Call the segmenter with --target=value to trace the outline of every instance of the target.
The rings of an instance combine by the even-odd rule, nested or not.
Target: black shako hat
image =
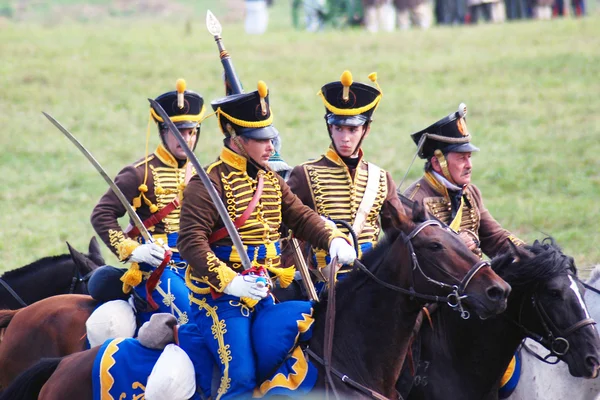
[[[234,134],[254,139],[275,139],[279,134],[276,128],[272,126],[273,116],[269,103],[268,90],[266,83],[262,81],[258,81],[258,90],[250,93],[236,94],[212,101],[211,105],[217,117],[220,129],[226,137]]]
[[[434,154],[435,150],[439,150],[446,154],[450,152],[475,152],[480,150],[470,143],[471,136],[467,128],[466,121],[467,108],[465,104],[461,103],[457,111],[438,121],[424,129],[411,135],[413,140],[417,146],[425,134],[424,142],[418,152],[419,157],[423,159],[430,159]]]
[[[353,82],[352,74],[346,70],[343,73],[339,81],[332,82],[324,85],[317,94],[322,97],[326,110],[325,118],[328,124],[334,125],[351,126],[361,126],[370,121],[373,113],[377,107],[382,96],[382,93],[377,82],[377,74],[373,73],[369,75],[369,79],[377,85],[377,88],[361,83]]]
[[[176,126],[181,129],[194,128],[198,127],[202,120],[205,110],[203,97],[195,92],[186,90],[186,84],[184,79],[178,79],[176,83],[176,90],[165,93],[159,96],[155,99],[161,106],[169,116]],[[159,129],[164,129],[164,121],[151,106],[151,114],[153,118],[159,125]]]

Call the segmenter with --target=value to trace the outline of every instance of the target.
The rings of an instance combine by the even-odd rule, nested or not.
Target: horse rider
[[[344,71],[340,80],[325,84],[318,94],[322,99],[325,106],[325,113],[324,117],[331,142],[325,154],[316,160],[303,163],[293,169],[287,182],[293,192],[299,197],[302,202],[326,219],[346,221],[353,228],[358,240],[359,257],[374,246],[382,229],[388,229],[392,224],[392,214],[405,212],[396,194],[396,186],[390,174],[374,164],[365,160],[361,145],[370,132],[373,114],[383,96],[373,72],[369,77],[378,88],[362,83],[354,82],[350,71]],[[325,249],[313,249],[312,267],[321,269],[329,265],[331,258]],[[347,264],[339,270],[338,274],[347,273],[351,269]],[[345,233],[349,233],[347,227],[339,227]],[[328,278],[328,271],[323,271]]]
[[[123,168],[114,180],[150,232],[156,243],[145,243],[137,228],[131,226],[123,232],[117,220],[127,212],[111,189],[106,192],[95,207],[91,216],[91,222],[96,232],[110,249],[121,261],[130,263],[128,271],[121,277],[123,292],[129,293],[132,288],[139,297],[146,299],[145,282],[152,271],[163,262],[166,247],[172,251],[171,261],[160,278],[160,283],[152,293],[152,297],[159,306],[158,312],[173,312],[181,325],[189,320],[189,292],[185,284],[184,274],[187,264],[181,257],[176,247],[179,228],[180,206],[184,189],[192,174],[192,169],[185,153],[155,110],[150,108],[147,136],[148,143],[151,124],[157,124],[160,141],[154,152]],[[166,111],[192,149],[196,146],[205,107],[202,95],[186,89],[185,80],[179,79],[176,85],[177,89],[158,96],[156,100]],[[101,277],[92,276],[91,288],[95,287],[93,279],[110,282],[111,270]],[[100,284],[95,292],[110,291],[109,285]],[[150,318],[151,312],[141,312],[141,324]]]
[[[351,263],[357,256],[344,233],[329,225],[295,196],[282,178],[268,167],[268,161],[274,150],[273,140],[280,134],[272,124],[273,119],[266,84],[260,80],[257,92],[231,95],[211,103],[224,137],[224,145],[218,158],[206,171],[237,229],[253,267],[244,271],[238,249],[234,247],[207,189],[198,177],[193,177],[185,190],[180,222],[179,250],[188,263],[186,280],[191,292],[192,320],[198,327],[204,343],[196,349],[205,356],[190,357],[206,361],[209,365],[196,367],[196,372],[201,374],[199,386],[206,395],[210,393],[212,368],[216,363],[221,375],[217,398],[249,396],[256,385],[255,354],[261,350],[252,348],[251,329],[258,315],[268,307],[279,307],[287,303],[274,305],[268,286],[263,286],[262,281],[268,272],[281,277],[280,258],[280,228],[282,223],[294,230],[298,236],[318,248],[327,248],[344,263]],[[278,332],[274,325],[271,333],[256,339],[269,343]]]
[[[465,103],[460,103],[458,110],[428,127],[411,135],[418,148],[418,156],[426,160],[423,177],[409,186],[403,194],[410,199],[422,203],[428,212],[457,231],[470,250],[481,257],[483,253],[489,257],[493,257],[508,250],[509,241],[520,247],[524,242],[502,227],[493,217],[484,205],[481,192],[471,181],[472,164],[471,154],[480,150],[471,143],[471,136],[466,124],[467,109]]]

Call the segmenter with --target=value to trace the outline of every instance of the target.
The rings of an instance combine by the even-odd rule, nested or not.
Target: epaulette
[[[143,158],[134,164],[134,168],[137,168],[147,162],[149,162],[154,159],[155,155],[153,154],[151,154],[144,158]]]

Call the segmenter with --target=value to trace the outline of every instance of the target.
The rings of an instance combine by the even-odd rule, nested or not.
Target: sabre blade
[[[196,156],[190,148],[178,129],[159,103],[152,99],[148,99],[151,105],[162,119],[176,139],[179,144],[186,154],[187,157],[194,167],[202,182],[206,188],[212,201],[216,208],[232,241],[233,245],[237,250],[240,256],[243,267],[247,269],[251,268],[251,262],[245,250],[238,232],[229,216],[229,214],[206,172],[205,172]]]
[[[210,10],[207,10],[206,19],[206,26],[208,30],[211,35],[216,36],[220,36],[222,32],[222,27],[220,23],[214,15]]]
[[[148,231],[139,217],[120,189],[108,175],[100,164],[86,148],[65,128],[55,119],[47,113],[42,111],[45,117],[69,139],[91,163],[104,179],[124,207],[130,218],[136,227],[139,229],[140,233],[146,242],[150,243],[154,242]]]

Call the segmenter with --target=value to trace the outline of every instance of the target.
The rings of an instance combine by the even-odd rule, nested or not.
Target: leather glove
[[[238,297],[247,297],[256,300],[260,300],[264,298],[268,295],[268,287],[264,286],[263,282],[256,283],[257,278],[256,276],[244,275],[246,276],[238,275],[224,288],[224,293]]]
[[[357,257],[356,251],[344,238],[336,237],[331,241],[329,251],[330,256],[333,260],[333,257],[337,256],[339,264],[349,264],[353,262]]]
[[[165,249],[157,244],[151,243],[147,243],[139,246],[132,252],[130,258],[127,260],[130,262],[141,262],[146,263],[154,267],[159,266],[162,262],[164,258],[165,254]]]

